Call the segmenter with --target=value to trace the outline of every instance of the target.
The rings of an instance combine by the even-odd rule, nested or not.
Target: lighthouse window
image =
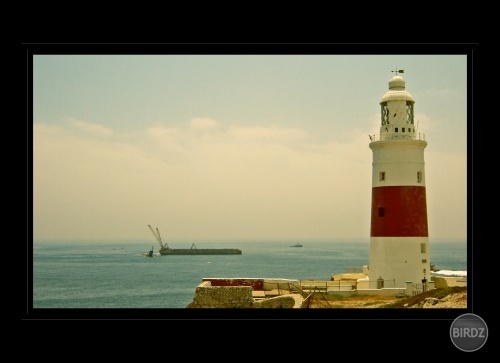
[[[389,123],[389,112],[387,106],[387,102],[386,102],[382,104],[381,105],[381,121],[382,125],[384,125]]]
[[[413,113],[413,105],[411,101],[406,101],[406,119],[407,123],[413,124],[414,123],[413,118],[414,120]]]
[[[378,212],[378,216],[380,217],[384,217],[385,215],[385,208],[383,207],[379,207]]]
[[[421,243],[421,253],[426,253],[426,245],[425,243]]]
[[[398,128],[396,126],[395,131],[396,132],[398,132]]]
[[[380,172],[379,175],[379,181],[384,181],[385,179],[385,172]]]
[[[418,183],[421,183],[422,181],[422,173],[423,172],[419,171],[417,173],[417,179]]]
[[[402,132],[405,132],[405,128],[402,128]]]
[[[422,259],[422,263],[427,263],[427,259]]]

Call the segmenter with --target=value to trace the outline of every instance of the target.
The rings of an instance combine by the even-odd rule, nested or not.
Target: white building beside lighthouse
[[[405,80],[396,72],[396,76],[389,80],[389,89],[383,96],[380,102],[381,108],[381,121],[379,134],[370,136],[369,146],[373,153],[372,174],[371,226],[370,237],[369,274],[370,287],[405,287],[407,283],[420,284],[423,279],[431,280],[427,213],[424,150],[427,145],[424,135],[419,133],[414,122],[414,98],[405,88]]]

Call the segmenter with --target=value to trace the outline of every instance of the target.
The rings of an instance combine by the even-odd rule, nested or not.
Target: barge
[[[242,255],[242,250],[235,248],[196,248],[195,243],[192,244],[191,248],[181,249],[174,249],[169,247],[167,243],[162,241],[158,228],[156,228],[156,233],[150,225],[148,225],[155,238],[160,245],[159,251],[160,255]]]
[[[159,250],[160,255],[241,255],[242,253],[241,249],[231,248],[204,248],[200,249],[196,248],[194,242],[190,249],[173,249],[168,247],[164,247]]]

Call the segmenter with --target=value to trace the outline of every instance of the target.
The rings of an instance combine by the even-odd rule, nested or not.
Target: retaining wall
[[[295,280],[285,281],[278,279],[271,279],[270,281],[262,279],[226,279],[204,278],[202,283],[196,288],[193,300],[186,308],[302,308],[306,306],[307,302],[300,294],[290,293],[283,295],[261,299],[254,299],[253,294],[254,291],[253,286],[258,287],[258,290],[266,289],[268,291],[275,290],[278,283],[283,289],[292,285]]]

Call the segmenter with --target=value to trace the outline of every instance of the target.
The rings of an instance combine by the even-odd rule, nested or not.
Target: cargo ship
[[[191,248],[181,249],[174,249],[169,247],[167,243],[163,241],[160,235],[158,228],[156,228],[156,233],[150,225],[147,225],[160,245],[159,251],[160,255],[242,255],[242,250],[235,248],[196,248],[195,243],[192,244]]]

